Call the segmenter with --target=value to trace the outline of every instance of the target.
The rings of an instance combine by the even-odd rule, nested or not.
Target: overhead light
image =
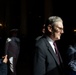
[[[74,29],[74,32],[76,32],[76,29]]]
[[[0,26],[2,26],[2,24],[0,22]]]

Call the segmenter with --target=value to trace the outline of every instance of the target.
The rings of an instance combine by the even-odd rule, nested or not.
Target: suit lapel
[[[59,60],[58,59],[51,46],[45,37],[44,40],[48,49],[48,50],[51,54],[57,63],[58,64],[59,64]],[[59,53],[59,55],[60,55],[60,54]],[[60,57],[60,59],[61,59],[61,58]]]
[[[61,64],[63,62],[61,56],[59,52],[59,57]]]

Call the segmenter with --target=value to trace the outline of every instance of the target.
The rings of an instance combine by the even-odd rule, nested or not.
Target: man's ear
[[[52,26],[51,25],[47,25],[49,26],[47,27],[49,32],[52,32]]]

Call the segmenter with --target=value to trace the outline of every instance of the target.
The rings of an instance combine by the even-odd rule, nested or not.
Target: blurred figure
[[[42,34],[46,33],[45,32],[45,23],[42,28]]]
[[[12,29],[10,32],[10,37],[7,38],[5,46],[5,54],[8,55],[9,62],[10,74],[11,75],[16,75],[16,66],[19,54],[20,50],[20,39],[16,36],[18,36],[18,29]]]
[[[37,37],[36,40],[39,40],[45,33],[45,23],[42,27],[41,33],[42,35]]]
[[[64,70],[63,66],[63,62],[60,54],[57,48],[55,41],[60,40],[61,34],[62,34],[64,33],[63,28],[64,28],[63,25],[63,21],[60,17],[56,16],[52,16],[50,17],[49,17],[45,24],[45,33],[37,42],[36,40],[35,49],[34,64],[34,74],[32,75],[64,75],[64,71],[63,68]]]
[[[68,71],[68,75],[76,75],[76,32],[74,32],[69,36],[71,36],[69,46],[67,52],[66,56],[67,54],[67,61]]]
[[[1,58],[3,59],[0,59],[0,75],[7,75],[7,64],[8,58],[7,60],[7,55],[6,55]]]

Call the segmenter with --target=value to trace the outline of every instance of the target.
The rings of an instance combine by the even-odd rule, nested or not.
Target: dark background
[[[19,32],[19,37],[21,41],[21,48],[18,62],[17,67],[17,71],[18,75],[31,75],[32,69],[31,70],[32,64],[32,56],[33,50],[32,46],[34,42],[33,40],[38,36],[41,35],[41,27],[45,22],[48,17],[52,15],[56,15],[61,17],[63,19],[64,27],[64,33],[61,38],[61,39],[58,43],[60,50],[62,56],[65,62],[66,55],[65,57],[66,50],[70,41],[70,37],[72,36],[73,29],[75,29],[76,27],[76,15],[75,8],[76,6],[75,1],[67,1],[67,2],[64,0],[0,0],[0,23],[2,23],[3,24],[1,33],[4,39],[7,38],[8,34],[10,29],[14,28],[18,28],[20,33]]]

